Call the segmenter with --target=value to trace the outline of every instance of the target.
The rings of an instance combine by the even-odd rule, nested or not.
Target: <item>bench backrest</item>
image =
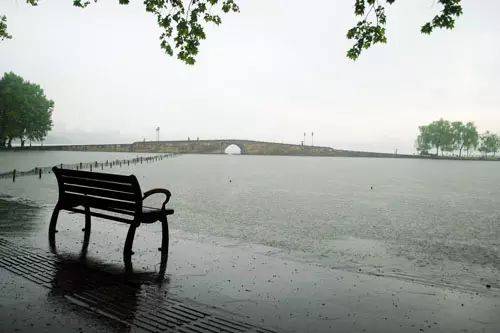
[[[91,215],[129,223],[135,220],[137,221],[142,211],[142,193],[137,178],[133,175],[126,176],[113,174],[71,170],[54,167],[53,171],[57,179],[59,188],[59,208],[81,213],[86,213],[85,208],[93,208]],[[83,209],[77,208],[79,206],[85,207]]]

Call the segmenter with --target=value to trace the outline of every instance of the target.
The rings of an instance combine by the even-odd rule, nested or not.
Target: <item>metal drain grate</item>
[[[125,324],[139,328],[148,332],[166,332],[205,333],[226,332],[230,333],[249,332],[272,333],[273,331],[223,317],[209,312],[199,307],[172,298],[166,299],[156,294],[143,290],[140,283],[136,283],[118,278],[114,274],[84,268],[76,264],[68,264],[50,253],[40,253],[28,248],[19,246],[0,237],[0,266],[39,285],[49,288],[63,295],[70,301],[100,314],[119,321]]]

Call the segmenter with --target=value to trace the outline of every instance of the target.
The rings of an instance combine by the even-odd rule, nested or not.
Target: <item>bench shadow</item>
[[[144,272],[139,273],[134,271],[132,260],[132,256],[134,253],[130,251],[124,257],[124,267],[119,265],[120,272],[123,277],[127,277],[128,279],[143,280],[149,284],[154,283],[160,285],[167,283],[169,279],[166,275],[166,257],[162,256],[162,260],[160,264],[160,268],[159,272],[152,272],[148,273]],[[90,223],[86,223],[84,228],[82,229],[83,235],[82,245],[78,256],[66,254],[62,254],[58,252],[56,238],[56,232],[49,236],[49,246],[50,252],[57,256],[59,259],[66,260],[70,257],[73,262],[77,261],[82,265],[91,263],[87,257],[88,249],[90,240],[91,230]],[[109,268],[113,267],[114,274],[118,274],[117,270],[118,266],[114,267],[115,266],[108,265]],[[98,267],[103,267],[103,264],[99,264]],[[97,260],[92,261],[95,265]]]
[[[146,272],[136,273],[129,271],[124,272],[121,265],[106,264],[86,257],[86,250],[83,249],[79,256],[63,255],[57,254],[48,298],[54,300],[68,300],[72,303],[81,306],[82,310],[87,309],[126,324],[128,326],[136,321],[137,314],[142,309],[150,307],[152,301],[158,305],[162,304],[168,294],[168,279],[159,280],[157,273],[150,273]],[[156,297],[148,297],[154,292]],[[84,248],[89,245],[84,244]]]

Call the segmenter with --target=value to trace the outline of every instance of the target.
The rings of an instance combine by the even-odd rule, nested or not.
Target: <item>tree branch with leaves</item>
[[[347,38],[355,42],[353,46],[347,51],[347,57],[353,60],[357,60],[363,50],[370,48],[374,44],[387,42],[386,31],[386,26],[387,18],[385,13],[387,6],[393,4],[396,0],[355,0],[354,9],[355,16],[362,18],[354,27],[348,30],[347,34]],[[421,27],[420,31],[425,34],[430,34],[434,29],[438,28],[453,29],[455,25],[455,20],[463,13],[461,4],[461,0],[436,0],[442,7],[440,12],[430,21],[426,23]]]
[[[160,40],[160,47],[170,56],[176,55],[178,59],[188,64],[194,64],[199,50],[200,42],[206,38],[205,27],[209,24],[219,25],[222,21],[220,14],[234,12],[239,12],[239,7],[235,0],[143,0],[146,11],[155,15],[158,25],[161,29]],[[357,25],[347,31],[347,39],[354,40],[354,44],[347,52],[347,57],[353,60],[357,60],[363,50],[367,49],[375,44],[387,42],[386,31],[386,7],[393,4],[396,0],[354,0],[354,15],[360,18]],[[420,29],[422,33],[429,34],[436,28],[452,29],[455,25],[455,21],[462,13],[461,0],[436,0],[441,7],[439,13],[430,21],[424,24]],[[0,40],[12,39],[7,30],[7,18],[0,15]],[[73,6],[84,8],[99,0],[73,0]],[[38,6],[39,0],[25,0],[29,5]],[[129,4],[131,0],[118,0],[119,4],[125,5]]]

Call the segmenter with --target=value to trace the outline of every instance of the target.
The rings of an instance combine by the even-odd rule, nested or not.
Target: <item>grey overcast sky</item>
[[[346,59],[345,54],[351,43],[345,38],[346,30],[355,23],[352,0],[320,0],[307,2],[295,0],[239,0],[241,13],[224,16],[222,25],[208,29],[208,38],[203,42],[196,66],[188,66],[162,52],[158,42],[159,31],[154,17],[145,12],[142,1],[133,1],[129,6],[120,6],[117,0],[101,0],[85,9],[73,8],[71,0],[55,1],[41,0],[38,7],[30,7],[20,0],[0,0],[0,13],[7,15],[9,31],[15,38],[0,43],[0,72],[12,71],[42,86],[48,96],[55,101],[54,127],[48,141],[67,143],[125,142],[155,138],[155,126],[161,126],[161,139],[211,138],[236,138],[298,143],[304,134],[314,132],[315,144],[341,148],[392,152],[396,147],[401,152],[413,152],[418,126],[443,117],[450,120],[474,121],[481,130],[500,132],[500,19],[500,0],[463,0],[464,14],[453,31],[437,31],[430,36],[419,34],[419,27],[434,15],[439,8],[433,0],[398,0],[388,11],[388,44],[374,47],[363,54],[356,63]]]

